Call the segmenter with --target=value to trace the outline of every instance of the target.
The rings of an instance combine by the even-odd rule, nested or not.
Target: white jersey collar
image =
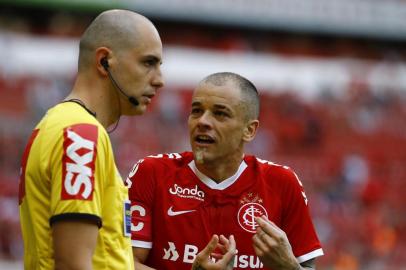
[[[193,159],[188,165],[198,178],[207,186],[212,189],[219,190],[223,190],[227,188],[233,184],[239,177],[244,171],[247,167],[247,165],[243,159],[236,173],[230,177],[219,183],[216,182],[198,170],[194,161]]]

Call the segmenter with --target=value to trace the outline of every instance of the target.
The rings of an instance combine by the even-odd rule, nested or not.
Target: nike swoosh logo
[[[188,213],[196,211],[197,210],[189,210],[177,211],[173,211],[173,206],[171,206],[168,210],[167,212],[168,216],[175,216]]]

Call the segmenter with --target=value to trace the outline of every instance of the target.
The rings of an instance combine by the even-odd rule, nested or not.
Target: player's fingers
[[[225,245],[218,244],[216,250],[220,251],[222,254],[226,253],[228,249]]]
[[[234,250],[235,252],[236,248],[236,243],[235,239],[233,235],[230,235],[229,240],[228,238],[229,244],[229,248]]]
[[[235,239],[233,235],[230,235],[229,242],[230,242],[230,246],[232,246],[235,250],[236,246],[236,242]]]
[[[221,243],[223,245],[227,246],[229,245],[229,241],[224,235],[220,235],[219,239],[219,243]]]
[[[266,218],[265,216],[260,216],[262,217],[256,217],[255,220],[258,224],[261,229],[268,235],[272,237],[278,237],[282,234],[284,233],[278,226],[271,221]]]
[[[219,240],[219,244],[218,242],[217,247],[223,254],[226,253],[230,246],[230,242],[229,241],[224,235],[220,235]]]
[[[211,257],[217,259],[215,260],[219,260],[223,258],[223,254],[214,252],[215,253],[211,253],[210,255]]]
[[[256,237],[254,235],[253,240],[253,246],[255,254],[259,257],[261,257],[265,254],[264,250],[265,248],[264,243],[256,241],[254,238]]]
[[[229,264],[232,260],[233,262],[234,256],[235,256],[237,251],[236,250],[236,243],[233,235],[230,235],[229,240],[228,238],[229,244],[229,246],[227,251],[223,256],[222,260],[225,264]]]
[[[261,218],[267,223],[271,225],[274,229],[275,228],[276,231],[283,232],[283,230],[277,226],[274,222],[270,220],[269,220],[264,214]]]
[[[219,237],[215,234],[214,234],[209,242],[206,246],[198,255],[199,256],[200,254],[200,257],[206,257],[208,258],[210,254],[214,251],[219,241]]]
[[[268,242],[266,238],[267,237],[268,237],[264,231],[260,229],[258,229],[256,234],[252,237],[253,243],[254,246],[263,252],[265,252],[269,249]]]

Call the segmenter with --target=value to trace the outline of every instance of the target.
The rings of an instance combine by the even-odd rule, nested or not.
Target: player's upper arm
[[[133,251],[134,263],[135,269],[140,270],[149,270],[154,269],[144,265],[144,263],[146,260],[150,251],[150,249],[135,247],[133,247]]]
[[[61,270],[92,269],[92,257],[96,246],[98,233],[98,228],[97,224],[91,222],[74,220],[72,221],[59,221],[52,224],[52,230],[55,265],[55,269]]]
[[[154,199],[153,193],[154,195],[156,176],[156,164],[154,159],[148,158],[144,158],[146,159],[141,159],[134,165],[127,178],[126,181],[129,186],[129,197],[131,201],[141,201],[148,204],[153,203]]]

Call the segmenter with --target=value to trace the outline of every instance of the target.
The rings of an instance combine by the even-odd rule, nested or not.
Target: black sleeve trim
[[[50,226],[51,226],[56,222],[69,220],[72,221],[87,221],[96,224],[100,229],[102,226],[102,221],[100,217],[95,215],[84,213],[65,213],[54,216],[53,215],[50,219]]]

